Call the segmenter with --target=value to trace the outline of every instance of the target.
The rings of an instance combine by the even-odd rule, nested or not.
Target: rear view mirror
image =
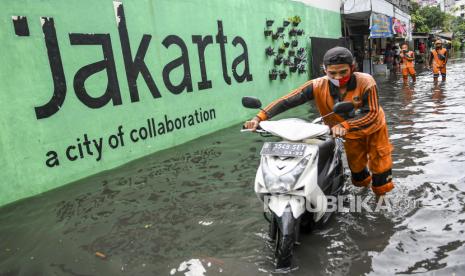
[[[249,97],[247,96],[242,98],[242,105],[247,108],[257,109],[261,108],[261,101],[257,98],[253,97]]]
[[[355,107],[353,103],[351,102],[339,102],[335,104],[333,108],[333,112],[337,114],[348,114],[354,111]]]

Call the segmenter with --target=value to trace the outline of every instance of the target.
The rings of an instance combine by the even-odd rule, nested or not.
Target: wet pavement
[[[59,189],[0,208],[0,275],[185,275],[268,275],[273,272],[272,251],[267,241],[267,224],[262,215],[263,208],[253,192],[253,182],[259,159],[258,153],[265,138],[250,134],[241,134],[236,126],[136,161],[114,170],[105,172]],[[430,72],[419,70],[418,83],[404,87],[400,77],[378,78],[381,104],[385,110],[393,146],[395,189],[388,197],[391,209],[378,212],[341,212],[336,214],[327,226],[303,237],[295,252],[295,269],[287,275],[389,275],[399,274],[465,275],[465,63],[465,58],[452,58],[449,65],[447,82],[435,85]],[[368,206],[376,206],[371,191],[348,187],[349,197],[369,197]],[[287,117],[315,118],[306,105],[280,116]]]

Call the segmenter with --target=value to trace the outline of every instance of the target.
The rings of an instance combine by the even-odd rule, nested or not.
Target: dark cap
[[[346,48],[342,47],[336,47],[332,48],[326,52],[323,58],[323,62],[325,66],[339,64],[347,64],[352,65],[353,61],[353,56],[351,52]]]

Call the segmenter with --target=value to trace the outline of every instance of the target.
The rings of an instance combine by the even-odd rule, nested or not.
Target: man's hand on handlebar
[[[334,137],[343,137],[347,134],[347,130],[339,124],[331,128],[332,136]]]
[[[250,120],[245,122],[244,124],[244,128],[249,129],[253,131],[257,131],[256,130],[259,124],[260,120],[258,117],[254,117],[254,118]]]

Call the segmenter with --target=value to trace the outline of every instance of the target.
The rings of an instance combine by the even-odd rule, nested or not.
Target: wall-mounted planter
[[[286,66],[291,66],[295,65],[292,63],[290,58],[286,58],[288,59],[284,59],[283,63],[285,67]]]
[[[301,58],[296,56],[295,58],[294,56],[294,62],[295,64],[299,64],[302,60]]]
[[[285,48],[288,48],[290,44],[289,42],[284,42],[283,44]]]
[[[293,28],[293,30],[292,28],[289,32],[289,36],[295,36],[297,34],[297,30]]]
[[[286,48],[282,47],[281,46],[278,50],[279,55],[280,54],[283,54],[285,52]]]
[[[296,32],[297,35],[300,36],[304,34],[304,30],[302,29],[298,29]]]
[[[294,40],[291,42],[291,46],[293,47],[297,47],[298,45],[298,40]]]
[[[271,27],[273,25],[274,21],[275,20],[266,20],[266,25],[267,27]]]
[[[277,40],[280,36],[280,34],[279,33],[275,33],[272,35],[272,39],[275,40]]]
[[[273,56],[274,54],[274,49],[271,47],[269,47],[265,49],[265,54],[268,56]]]
[[[284,32],[284,27],[278,27],[277,29],[277,33],[281,33],[280,34]]]
[[[301,74],[302,74],[306,72],[306,69],[304,64],[300,64],[298,67],[298,73]]]
[[[272,34],[272,30],[264,30],[264,33],[265,37],[271,36]]]
[[[304,54],[305,53],[305,49],[302,47],[298,49],[297,54],[300,55]]]
[[[281,65],[283,61],[283,57],[281,56],[277,56],[274,61],[274,65]]]
[[[283,21],[283,26],[286,27],[290,24],[290,21],[286,20]]]
[[[269,79],[272,80],[276,80],[278,75],[278,72],[274,69],[270,71],[269,72]]]
[[[284,71],[280,71],[279,75],[281,80],[286,79],[288,74]]]
[[[300,16],[295,16],[291,18],[292,24],[294,26],[298,26],[301,21],[301,20]]]
[[[288,56],[295,56],[295,50],[290,49],[288,52]]]
[[[289,67],[289,71],[293,73],[297,71],[297,67],[294,63],[294,65]]]

